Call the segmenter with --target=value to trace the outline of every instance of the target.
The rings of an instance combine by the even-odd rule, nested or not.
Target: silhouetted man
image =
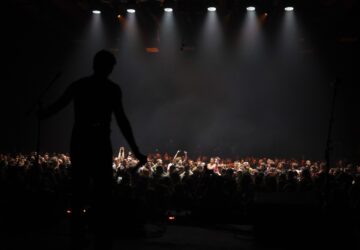
[[[111,228],[109,225],[111,221],[110,213],[111,209],[112,179],[112,148],[110,138],[110,126],[112,113],[114,113],[117,122],[132,151],[140,162],[139,166],[146,163],[146,156],[140,153],[135,141],[130,124],[124,112],[122,102],[122,95],[120,87],[107,78],[113,70],[116,60],[112,53],[102,50],[94,56],[93,67],[94,71],[93,75],[81,79],[71,84],[60,98],[56,102],[40,113],[41,117],[45,118],[61,110],[73,100],[74,105],[75,121],[72,133],[71,142],[72,181],[73,193],[72,203],[73,211],[72,215],[73,237],[74,243],[73,247],[79,249],[81,246],[81,213],[84,208],[86,196],[89,196],[89,185],[93,186],[90,197],[93,201],[93,227],[95,238],[95,249],[107,249],[111,248],[111,240],[110,236]]]

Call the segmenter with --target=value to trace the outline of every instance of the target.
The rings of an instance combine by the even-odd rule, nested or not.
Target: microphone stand
[[[55,76],[49,83],[47,87],[44,90],[39,96],[35,104],[28,110],[27,114],[29,114],[36,110],[40,113],[37,114],[37,126],[36,141],[35,162],[34,167],[39,170],[40,165],[39,160],[40,148],[41,142],[40,144],[41,132],[41,120],[40,115],[43,109],[43,104],[42,100],[45,95],[49,90],[57,79],[61,76],[62,72],[58,72]]]
[[[330,160],[330,155],[333,148],[331,136],[332,134],[334,118],[334,114],[336,99],[339,81],[337,77],[334,82],[332,99],[331,106],[329,124],[327,137],[325,153],[325,172],[326,170],[325,179],[325,191],[326,195],[328,193],[329,183],[328,184],[329,180]]]

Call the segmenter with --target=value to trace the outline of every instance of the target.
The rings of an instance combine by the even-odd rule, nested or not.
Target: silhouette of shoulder
[[[93,76],[89,76],[87,77],[81,78],[71,84],[69,87],[74,93],[87,95],[91,92],[95,95],[106,94],[108,98],[109,97],[111,96],[116,97],[118,98],[122,96],[122,92],[120,87],[115,83],[109,79],[97,79]]]

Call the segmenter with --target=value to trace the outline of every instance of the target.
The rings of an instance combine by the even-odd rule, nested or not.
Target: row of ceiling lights
[[[210,12],[214,12],[216,11],[216,7],[214,6],[210,6],[206,9]],[[288,6],[283,9],[288,12],[295,10],[294,9],[294,7],[290,6]],[[127,8],[127,12],[132,14],[136,12],[135,8]],[[256,9],[256,7],[252,6],[248,6],[250,7],[246,7],[247,11],[255,11]],[[173,12],[173,8],[169,7],[165,7],[164,10],[166,12]],[[101,11],[99,10],[92,10],[92,13],[95,14],[101,14]]]

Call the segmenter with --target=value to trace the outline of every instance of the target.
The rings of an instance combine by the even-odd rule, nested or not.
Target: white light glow
[[[212,12],[216,11],[216,7],[208,7],[208,11]]]
[[[253,6],[250,6],[246,8],[248,12],[249,11],[254,11],[257,9]]]
[[[135,13],[136,12],[135,9],[127,9],[127,12],[130,13]]]
[[[101,11],[99,10],[93,10],[92,13],[95,14],[101,14]]]
[[[293,11],[294,9],[294,7],[288,6],[289,7],[285,7],[285,11]]]
[[[164,8],[164,11],[167,12],[173,12],[173,9],[171,8]]]

